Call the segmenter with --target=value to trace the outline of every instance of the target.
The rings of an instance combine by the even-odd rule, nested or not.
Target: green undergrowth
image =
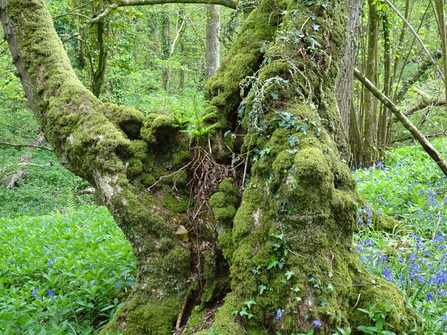
[[[103,207],[89,207],[70,214],[53,213],[49,215],[34,217],[0,218],[0,242],[2,246],[0,250],[0,333],[4,335],[11,334],[83,334],[96,334],[98,329],[110,320],[113,314],[128,294],[134,282],[135,262],[131,247],[113,220],[107,209]]]
[[[60,165],[53,153],[45,150],[37,149],[32,153],[29,163],[34,164],[25,166],[26,173],[24,177],[18,180],[13,188],[6,188],[6,184],[10,181],[12,176],[21,168],[18,164],[21,156],[25,153],[29,153],[28,149],[19,149],[12,147],[0,146],[0,217],[9,217],[43,215],[48,214],[55,210],[68,212],[93,204],[93,197],[89,195],[76,196],[77,192],[89,187],[88,183],[77,177]]]
[[[365,228],[356,236],[357,245],[362,261],[371,272],[396,284],[401,290],[410,306],[417,312],[422,320],[422,334],[447,334],[447,193],[447,179],[438,167],[419,146],[400,147],[389,153],[386,160],[369,169],[355,169],[354,173],[360,191],[375,209],[399,220],[406,231],[389,233],[375,231],[368,226],[368,220],[372,217],[371,210],[367,207],[363,208]],[[436,140],[433,144],[445,157],[447,140]]]

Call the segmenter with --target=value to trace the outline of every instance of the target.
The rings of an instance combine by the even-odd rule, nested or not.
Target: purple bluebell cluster
[[[364,264],[372,273],[398,285],[407,297],[416,297],[434,305],[435,309],[440,311],[439,320],[445,328],[447,324],[447,317],[445,300],[447,299],[447,246],[446,248],[447,235],[439,231],[432,239],[423,238],[414,234],[406,236],[395,236],[383,235],[385,240],[376,241],[372,240],[362,240],[358,241],[357,248],[360,254],[360,259]]]

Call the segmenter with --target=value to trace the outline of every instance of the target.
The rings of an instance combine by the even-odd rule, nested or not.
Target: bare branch
[[[86,2],[88,3],[82,4],[76,7],[71,9],[69,12],[56,16],[53,17],[53,20],[66,15],[70,15],[72,13],[76,10],[83,8],[87,6],[95,0],[89,0],[91,1]],[[88,19],[90,19],[89,17]]]
[[[132,6],[140,6],[162,4],[186,3],[189,4],[214,4],[219,5],[233,9],[237,9],[237,2],[230,0],[115,0],[102,13],[98,15],[94,18],[89,20],[89,22],[98,22],[109,14],[114,10],[119,7]]]
[[[35,145],[31,144],[17,144],[6,142],[0,142],[0,145],[5,145],[13,147],[26,147],[45,150],[52,152],[54,151],[51,148],[44,146]]]
[[[415,106],[412,107],[403,112],[406,116],[409,116],[419,111],[424,109],[428,106],[432,106],[436,107],[441,106],[445,106],[446,104],[446,99],[433,99],[429,100],[424,100]]]
[[[423,62],[419,69],[408,78],[403,84],[401,88],[398,93],[397,92],[393,100],[397,103],[401,101],[407,92],[410,87],[417,81],[419,80],[422,75],[426,73],[429,69],[436,65],[436,61],[435,63],[434,60],[438,61],[442,56],[442,54],[440,51],[436,51],[432,57],[431,55],[429,59]]]
[[[61,14],[54,17],[53,16],[53,20],[57,19],[61,17],[71,15],[78,16],[89,21],[91,20],[91,18],[85,15],[79,13],[71,12],[66,12],[68,13]]]
[[[447,165],[440,153],[438,152],[426,138],[412,123],[400,110],[392,101],[375,87],[356,67],[354,73],[355,77],[380,101],[388,108],[421,145],[423,148],[436,163],[447,177]]]
[[[436,64],[435,58],[434,60],[433,58],[425,45],[419,36],[417,32],[416,32],[408,21],[392,3],[388,0],[386,0],[386,2],[396,13],[402,20],[412,33],[418,41],[431,61]],[[440,74],[444,81],[444,79],[445,79],[442,73],[440,73]]]
[[[112,5],[123,6],[130,6],[151,5],[158,4],[181,3],[185,3],[200,4],[198,3],[207,4],[212,4],[221,5],[232,9],[236,9],[237,5],[236,1],[228,0],[115,0]]]
[[[42,164],[38,164],[26,162],[21,162],[23,163],[18,163],[17,166],[28,166],[41,167],[50,166],[54,166],[54,163]]]
[[[26,130],[20,127],[10,124],[4,122],[0,122],[0,124],[5,126],[10,127],[17,130],[22,132],[32,138],[36,140],[37,140],[37,138],[29,132]]]
[[[447,129],[440,133],[432,134],[425,135],[426,138],[434,138],[443,137],[447,136]],[[408,136],[406,137],[394,140],[393,142],[396,143],[414,139],[414,137],[410,136]]]

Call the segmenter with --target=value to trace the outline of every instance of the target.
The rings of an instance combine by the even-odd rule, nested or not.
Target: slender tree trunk
[[[220,41],[219,37],[220,33],[220,7],[217,5],[208,5],[207,8],[207,14],[206,37],[206,48],[205,52],[206,64],[205,68],[206,72],[206,78],[213,76],[216,72],[220,65]]]
[[[387,13],[382,13],[383,41],[383,63],[384,67],[383,84],[383,92],[386,96],[390,97],[392,93],[392,89],[391,85],[392,81],[391,74],[392,69],[391,68],[392,62],[390,34],[390,24]],[[390,138],[391,114],[388,108],[384,105],[380,103],[380,111],[377,128],[377,141],[376,145],[377,149],[377,158],[382,158],[389,144]]]
[[[170,23],[169,12],[166,11],[161,14],[161,20],[162,34],[161,33],[162,40],[161,40],[162,58],[164,60],[168,60],[170,57],[171,38],[170,37]],[[170,87],[170,69],[165,65],[162,70],[162,87],[166,93],[169,93]]]
[[[43,0],[0,1],[0,16],[7,41],[34,114],[61,162],[73,172],[90,181],[133,247],[137,262],[138,276],[130,297],[116,313],[112,322],[102,330],[102,334],[120,332],[129,335],[165,335],[186,322],[189,316],[197,320],[205,304],[217,312],[212,325],[204,324],[200,334],[286,334],[307,332],[314,328],[316,334],[331,334],[339,327],[367,325],[370,317],[356,308],[367,308],[378,302],[389,303],[391,311],[386,321],[397,334],[408,332],[414,327],[415,317],[407,308],[395,285],[382,279],[373,278],[362,265],[352,244],[352,233],[358,229],[358,211],[365,203],[355,190],[355,183],[344,161],[348,154],[335,96],[335,85],[345,39],[344,1],[337,0],[323,5],[313,2],[293,2],[264,0],[251,12],[226,60],[208,83],[211,101],[217,109],[213,131],[225,133],[237,124],[237,116],[241,114],[247,133],[242,151],[247,167],[243,170],[250,176],[239,200],[239,190],[228,177],[228,169],[236,178],[236,185],[241,185],[242,176],[225,165],[216,163],[209,149],[216,150],[213,140],[208,142],[207,149],[191,147],[192,159],[183,133],[178,132],[174,118],[164,115],[144,115],[133,109],[100,102],[77,79],[54,29]],[[208,198],[215,217],[207,210]],[[185,228],[191,236],[187,242],[184,238]],[[187,209],[190,202],[199,206]],[[191,178],[194,194],[190,196]]]
[[[371,166],[374,162],[376,156],[375,147],[376,149],[377,117],[377,101],[371,93],[364,88],[363,97],[364,119],[363,118],[364,130],[364,144],[363,148],[364,152],[364,159],[363,164],[367,167]],[[379,22],[375,0],[368,0],[368,41],[366,61],[365,74],[370,81],[375,85],[377,85],[378,46]]]
[[[360,31],[359,26],[359,21],[363,0],[348,0],[346,6],[349,16],[347,27],[347,31],[346,42],[344,50],[344,54],[342,59],[340,72],[344,74],[338,77],[336,91],[337,103],[340,113],[341,120],[344,132],[350,144],[354,162],[362,161],[357,157],[362,153],[362,138],[358,135],[360,131],[358,127],[357,116],[354,109],[352,100],[353,96],[353,86],[354,74],[353,70],[356,58],[358,40],[357,37]]]
[[[96,68],[92,68],[92,74],[91,89],[93,94],[97,97],[101,94],[101,90],[104,83],[104,78],[106,70],[107,60],[108,55],[106,43],[104,39],[105,30],[104,27],[104,22],[105,21],[101,20],[95,23],[97,35],[97,46],[98,52],[97,63]]]

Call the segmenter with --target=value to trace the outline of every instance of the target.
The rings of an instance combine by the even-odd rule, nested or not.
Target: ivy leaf
[[[246,311],[246,307],[242,307],[241,311],[239,313],[240,316],[246,315],[250,314]]]
[[[279,94],[275,93],[271,93],[271,95],[274,100],[278,100],[279,98]]]
[[[250,306],[257,303],[253,300],[249,300],[251,301],[245,301],[244,304],[247,305],[248,308],[252,307]]]
[[[285,275],[287,280],[289,280],[295,273],[292,271],[287,271]]]
[[[320,25],[315,23],[314,24],[313,22],[312,27],[314,31],[318,31],[320,27]]]
[[[270,269],[278,265],[278,260],[276,259],[277,258],[272,256],[271,259],[271,261],[267,267],[267,269]]]
[[[260,286],[259,284],[259,287],[260,291],[259,292],[261,296],[262,294],[267,288],[266,286],[261,284]]]

